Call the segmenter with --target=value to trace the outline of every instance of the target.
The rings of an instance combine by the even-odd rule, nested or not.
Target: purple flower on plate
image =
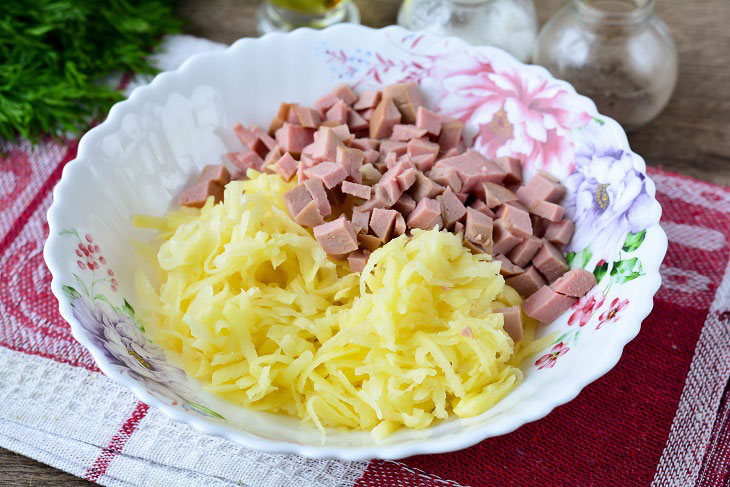
[[[661,207],[649,193],[653,185],[644,172],[644,166],[640,158],[626,149],[617,148],[615,141],[608,137],[605,128],[593,123],[579,132],[583,143],[577,143],[575,170],[565,181],[568,192],[565,212],[576,224],[575,235],[566,250],[579,251],[589,246],[594,256],[609,260],[616,259],[629,232],[636,233],[649,227],[658,222],[661,214]]]
[[[98,302],[93,302],[84,295],[72,301],[73,313],[77,320],[103,350],[109,361],[120,371],[144,383],[146,389],[157,395],[175,402],[186,402],[179,394],[188,391],[185,386],[186,376],[183,370],[168,363],[162,350],[146,339],[139,329],[134,319]]]

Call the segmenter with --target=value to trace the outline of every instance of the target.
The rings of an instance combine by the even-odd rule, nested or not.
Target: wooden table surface
[[[730,186],[730,96],[726,93],[730,86],[730,0],[657,0],[656,11],[667,23],[676,41],[680,57],[680,67],[678,84],[669,104],[656,120],[629,137],[633,149],[644,157],[648,164],[683,173],[707,181]],[[229,44],[240,37],[255,36],[254,13],[258,2],[253,0],[179,0],[178,15],[187,21],[186,32]],[[93,484],[0,447],[0,487],[10,486],[14,487],[56,485],[80,486]],[[400,0],[356,0],[361,9],[362,24],[379,27],[394,23]],[[536,0],[541,24],[568,0]]]

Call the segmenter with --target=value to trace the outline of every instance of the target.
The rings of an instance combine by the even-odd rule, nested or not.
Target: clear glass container
[[[289,31],[301,27],[323,28],[341,22],[360,23],[359,12],[356,5],[350,0],[265,0],[259,9],[257,15],[257,28],[260,34],[264,34],[276,31]]]
[[[654,14],[654,0],[574,0],[551,18],[541,31],[533,58],[536,63],[545,66],[554,76],[571,82],[578,92],[593,99],[600,112],[617,120],[629,131],[638,129],[657,116],[669,100],[676,84],[678,69],[678,58],[675,45],[664,22]]]
[[[398,24],[410,30],[420,30],[439,35],[457,36],[474,45],[490,45],[502,48],[524,62],[528,61],[532,53],[537,35],[537,22],[533,0],[404,0],[399,12]]]

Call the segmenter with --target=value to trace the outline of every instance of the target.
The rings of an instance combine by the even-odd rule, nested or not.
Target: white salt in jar
[[[398,18],[398,24],[408,29],[424,31],[438,35],[446,35],[459,37],[474,45],[490,45],[502,48],[524,62],[530,59],[537,35],[537,22],[533,0],[405,0],[401,7]]]

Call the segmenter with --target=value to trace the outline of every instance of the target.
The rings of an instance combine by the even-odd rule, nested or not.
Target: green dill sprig
[[[165,0],[1,0],[0,5],[0,138],[11,140],[19,136],[34,141],[45,135],[58,136],[65,132],[76,132],[87,127],[90,120],[101,116],[123,96],[109,81],[110,75],[128,72],[151,74],[156,70],[146,61],[163,34],[178,31],[179,23],[173,16],[173,1]]]

